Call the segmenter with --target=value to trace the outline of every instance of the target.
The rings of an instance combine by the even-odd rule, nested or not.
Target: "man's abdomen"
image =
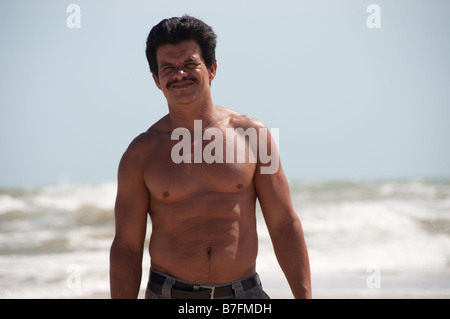
[[[152,221],[153,227],[149,250],[153,269],[166,273],[183,280],[194,282],[219,284],[246,278],[254,274],[258,247],[256,228],[255,205],[247,200],[242,201],[242,194],[229,195],[227,196],[219,196],[211,207],[209,200],[191,202],[187,205],[173,205],[162,208],[157,212],[152,212]],[[226,199],[226,204],[220,203]]]

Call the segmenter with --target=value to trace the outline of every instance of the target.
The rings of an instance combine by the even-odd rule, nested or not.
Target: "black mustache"
[[[193,78],[189,77],[185,77],[180,80],[174,80],[168,83],[166,86],[167,89],[174,84],[183,82],[188,81],[197,82],[197,80]]]

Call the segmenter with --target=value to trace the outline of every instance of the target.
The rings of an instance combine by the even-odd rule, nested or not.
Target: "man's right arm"
[[[118,187],[115,208],[115,237],[111,247],[110,256],[110,286],[111,298],[138,298],[141,281],[143,248],[145,239],[147,218],[147,212],[149,205],[149,195],[144,182],[142,152],[140,152],[135,142],[133,142],[122,157],[119,167],[118,174]]]

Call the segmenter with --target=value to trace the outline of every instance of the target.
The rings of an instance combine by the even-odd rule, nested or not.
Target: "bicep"
[[[270,175],[266,175],[258,174],[255,178],[255,183],[258,199],[260,203],[262,212],[269,231],[272,235],[282,228],[287,223],[295,222],[298,218],[293,207],[288,183],[281,166],[280,167],[277,173]]]
[[[142,167],[138,159],[127,151],[124,155],[120,163],[118,173],[118,186],[115,207],[115,240],[125,245],[134,250],[142,250],[145,239],[147,217],[147,213],[149,205],[149,196],[148,191],[144,182]]]
[[[271,235],[279,230],[287,223],[295,222],[298,218],[294,210],[291,198],[289,185],[281,164],[276,144],[273,138],[268,134],[269,137],[265,146],[267,150],[269,150],[271,161],[270,163],[265,163],[259,162],[255,174],[255,186],[257,194],[265,220]],[[273,167],[274,160],[278,169],[263,170],[264,167]],[[260,139],[260,148],[262,141]]]

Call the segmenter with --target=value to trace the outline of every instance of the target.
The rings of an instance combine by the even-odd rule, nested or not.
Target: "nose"
[[[187,73],[185,71],[182,66],[178,66],[174,71],[174,73],[173,78],[176,79],[180,80],[184,77],[185,77]]]

